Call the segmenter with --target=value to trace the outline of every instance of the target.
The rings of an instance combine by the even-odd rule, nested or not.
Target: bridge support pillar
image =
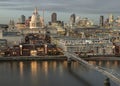
[[[106,78],[104,81],[104,86],[110,86],[110,82],[109,78]]]

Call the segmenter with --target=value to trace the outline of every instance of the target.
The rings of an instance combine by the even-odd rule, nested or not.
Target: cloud
[[[94,13],[92,14],[97,13],[120,13],[119,9],[120,7],[119,2],[120,4],[120,0],[40,0],[42,1],[36,0],[0,0],[0,8],[3,9],[19,10],[25,10],[23,11],[29,10],[33,10],[35,6],[36,7],[40,8],[39,9],[39,10],[43,10],[44,9],[48,11],[54,11],[67,12],[84,13]]]

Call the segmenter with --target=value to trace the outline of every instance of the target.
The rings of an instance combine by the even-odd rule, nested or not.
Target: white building
[[[109,16],[109,22],[110,24],[114,22],[114,17],[111,13]]]
[[[89,20],[91,19],[86,18],[82,18],[78,20],[77,20],[76,24],[78,25],[76,26],[87,27],[93,26],[93,21]]]
[[[58,40],[58,38],[54,40],[53,38],[52,40],[53,42],[64,51],[72,52],[87,53],[87,54],[91,53],[93,55],[113,55],[114,54],[113,51],[114,50],[113,47],[112,41],[111,43],[109,39],[86,39],[72,38],[67,38],[63,37],[65,38],[59,38]]]
[[[42,28],[43,27],[43,23],[42,19],[39,14],[38,11],[38,9],[36,7],[35,10],[33,13],[32,17],[31,18],[30,25],[30,29]]]
[[[22,36],[17,32],[5,32],[3,33],[2,34],[2,38],[0,39],[6,39],[7,41],[8,46],[10,47],[14,45],[19,45],[17,44],[21,43],[22,39],[23,41],[23,36]]]
[[[46,33],[46,30],[43,28],[39,29],[35,28],[37,29],[32,29],[26,28],[26,29],[19,31],[23,34],[35,33],[44,34]]]

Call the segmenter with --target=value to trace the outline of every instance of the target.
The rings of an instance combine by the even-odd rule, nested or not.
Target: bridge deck
[[[90,64],[86,61],[82,59],[74,53],[70,53],[72,52],[68,53],[70,52],[64,52],[64,55],[67,56],[67,57],[77,61],[82,64],[89,67],[90,68],[91,68],[103,74],[108,77],[114,82],[119,85],[120,85],[120,78],[119,78],[113,74],[109,72],[105,69],[99,66],[97,66]],[[114,72],[113,71],[113,73],[114,73]]]

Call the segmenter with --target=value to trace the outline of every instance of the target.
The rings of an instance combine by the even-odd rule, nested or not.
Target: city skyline
[[[68,14],[69,16],[73,13],[81,15],[81,16],[86,14],[86,16],[84,17],[90,16],[91,19],[92,15],[90,14],[97,15],[96,17],[99,18],[98,15],[104,14],[108,14],[112,13],[116,15],[119,15],[120,12],[119,9],[120,6],[119,5],[120,1],[118,0],[105,0],[107,1],[99,0],[100,1],[96,0],[83,0],[67,1],[62,0],[58,1],[52,0],[39,1],[35,0],[37,1],[31,0],[20,0],[22,1],[16,0],[1,0],[0,3],[0,8],[1,14],[0,19],[1,19],[0,23],[2,23],[3,21],[3,23],[7,22],[8,23],[10,19],[13,19],[17,21],[18,18],[22,15],[24,15],[28,17],[29,15],[30,17],[35,7],[37,7],[39,10],[41,16],[42,16],[42,12],[43,10],[45,11],[45,15],[46,19],[44,20],[50,20],[51,13],[55,12],[58,13],[58,18],[59,18],[64,21],[68,21]],[[59,15],[60,13],[60,17]],[[89,14],[91,15],[88,15]],[[64,18],[61,18],[62,17]]]

